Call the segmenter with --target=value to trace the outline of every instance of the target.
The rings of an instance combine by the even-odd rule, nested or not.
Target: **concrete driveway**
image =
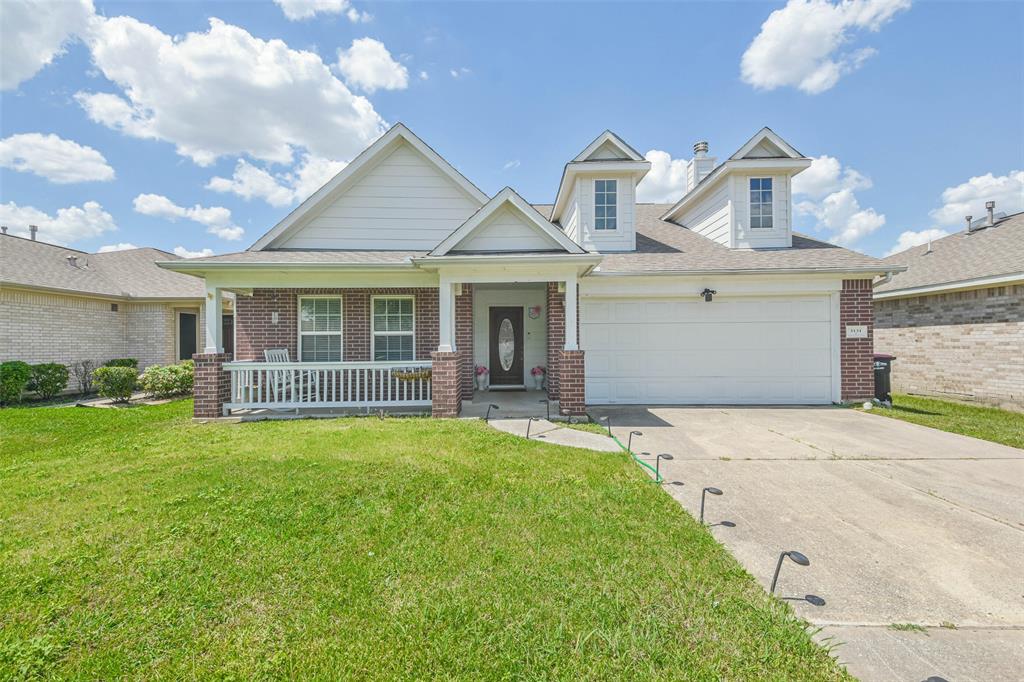
[[[705,519],[714,534],[767,589],[780,550],[796,549],[810,557],[810,567],[784,564],[777,591],[804,618],[823,629],[816,637],[836,645],[834,653],[854,675],[867,680],[1014,680],[1024,678],[1024,451],[848,409],[830,408],[594,408],[593,416],[610,416],[614,432],[624,444],[631,429],[644,432],[633,440],[633,451],[675,456],[660,465],[667,482],[682,481],[664,488],[696,516],[703,486],[721,487],[725,495],[708,499]]]

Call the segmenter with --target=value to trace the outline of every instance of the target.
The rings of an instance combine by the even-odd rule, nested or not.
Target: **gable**
[[[644,161],[643,156],[610,130],[606,130],[594,140],[578,155],[572,161],[578,162],[606,160]]]
[[[406,141],[402,141],[369,168],[337,197],[321,206],[273,248],[302,249],[380,249],[431,250],[476,211],[481,205],[425,156]]]
[[[450,253],[461,252],[515,252],[564,250],[560,244],[548,235],[539,230],[535,225],[519,212],[506,205],[490,215],[470,234],[451,248]]]
[[[586,160],[632,160],[620,147],[609,140],[605,142],[589,155]]]
[[[745,154],[743,158],[773,158],[788,157],[788,155],[779,147],[766,138],[762,140],[749,151]]]

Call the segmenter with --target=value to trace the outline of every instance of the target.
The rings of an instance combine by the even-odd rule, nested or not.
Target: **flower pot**
[[[488,390],[488,375],[476,375],[476,381],[477,389],[483,391]]]
[[[533,377],[536,390],[541,390],[543,386],[544,375],[536,375]]]

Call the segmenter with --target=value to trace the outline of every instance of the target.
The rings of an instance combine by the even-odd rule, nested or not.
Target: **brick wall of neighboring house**
[[[139,369],[154,364],[166,364],[178,361],[175,354],[176,344],[176,309],[170,305],[159,303],[126,303],[121,305],[125,311],[126,325],[125,356],[139,359]],[[198,315],[199,332],[197,350],[202,351],[205,335],[204,317],[200,308],[187,308],[183,306],[181,309]]]
[[[462,284],[462,294],[456,297],[455,306],[455,320],[456,326],[455,339],[456,347],[459,358],[459,376],[461,396],[462,400],[472,400],[474,388],[474,337],[473,322],[474,312],[473,305],[474,301],[472,284]]]
[[[1016,285],[908,298],[881,300],[874,303],[875,351],[895,355],[892,373],[893,389],[898,392],[927,394],[969,399],[1019,409],[1024,405],[1024,286]]]
[[[240,360],[262,360],[264,349],[288,348],[291,360],[298,360],[298,298],[303,295],[336,296],[342,298],[342,343],[343,361],[371,361],[371,349],[370,299],[374,295],[412,295],[414,299],[415,335],[415,355],[417,360],[429,360],[438,343],[438,291],[434,288],[326,289],[254,289],[251,296],[238,296],[236,302],[235,325],[236,357]],[[273,315],[276,311],[279,319],[274,324]]]
[[[223,364],[231,359],[230,355],[225,353],[215,354],[196,353],[193,357],[195,364],[194,417],[203,419],[223,417],[223,404],[228,401],[230,392],[230,374],[223,369]]]
[[[840,298],[840,329],[841,399],[845,401],[858,401],[871,398],[874,394],[872,281],[868,278],[859,280],[844,280]],[[867,327],[867,338],[846,338],[846,325],[862,325]]]

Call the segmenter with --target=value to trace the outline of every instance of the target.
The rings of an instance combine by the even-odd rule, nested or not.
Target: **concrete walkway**
[[[606,436],[570,428],[563,424],[550,422],[545,419],[536,419],[531,425],[529,419],[490,419],[489,424],[493,427],[504,432],[526,438],[528,424],[529,428],[530,439],[555,444],[606,452],[623,452],[613,439]]]
[[[635,452],[672,454],[675,459],[661,463],[667,491],[696,517],[703,486],[718,486],[725,495],[707,498],[705,518],[711,531],[767,590],[780,551],[799,550],[812,561],[808,568],[788,562],[783,566],[777,592],[801,617],[822,628],[818,639],[838,644],[833,653],[859,679],[920,681],[935,676],[948,680],[1017,680],[1024,671],[1024,451],[853,410],[832,408],[654,408],[592,409],[593,414],[609,416],[620,441],[633,428],[644,433],[633,442]]]

